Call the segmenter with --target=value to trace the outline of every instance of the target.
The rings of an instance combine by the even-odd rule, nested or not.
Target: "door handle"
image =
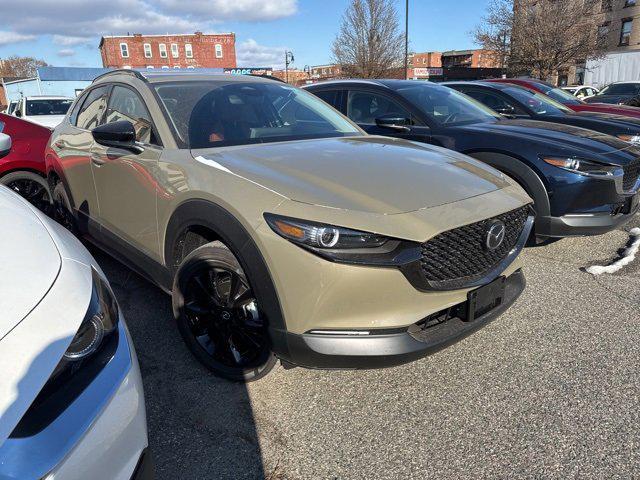
[[[101,166],[105,164],[106,162],[102,156],[98,154],[94,153],[92,153],[91,156],[91,161],[94,165],[99,166]]]

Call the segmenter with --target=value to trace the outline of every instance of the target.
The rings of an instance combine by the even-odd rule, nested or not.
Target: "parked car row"
[[[16,140],[11,150],[0,133],[0,154],[17,163],[20,148],[35,156],[33,172],[46,180],[47,197],[28,197],[25,188],[0,189],[0,220],[20,231],[0,248],[10,275],[0,279],[10,293],[4,323],[0,322],[0,364],[13,365],[12,374],[0,384],[0,477],[19,478],[68,475],[72,478],[146,478],[150,473],[142,389],[133,349],[115,298],[98,265],[70,233],[110,253],[170,294],[179,331],[194,356],[217,376],[236,381],[254,381],[268,374],[279,361],[286,367],[357,369],[386,367],[415,360],[458,341],[500,316],[515,302],[526,286],[519,255],[526,244],[557,237],[601,234],[627,222],[637,211],[640,182],[640,122],[635,118],[575,112],[531,86],[488,82],[454,83],[447,86],[399,80],[342,80],[297,88],[266,78],[123,70],[100,75],[74,102],[42,146],[43,129],[25,133],[39,139],[21,147],[21,120],[0,117]],[[70,232],[55,224],[33,206],[41,208]],[[101,458],[87,459],[99,447]],[[37,451],[38,462],[25,462]]]

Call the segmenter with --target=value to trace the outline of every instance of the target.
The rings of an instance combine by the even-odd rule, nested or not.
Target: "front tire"
[[[260,309],[249,282],[237,259],[225,245],[216,241],[197,248],[186,257],[179,267],[174,280],[172,300],[174,313],[180,333],[188,347],[197,359],[216,375],[232,381],[245,382],[258,380],[270,372],[276,364],[276,356],[272,353],[268,335],[266,318]]]
[[[48,184],[45,178],[35,173],[27,171],[15,171],[5,175],[0,179],[0,183],[14,191],[24,198],[41,211],[48,213],[51,208],[52,202]]]
[[[53,208],[53,214],[51,215],[55,220],[72,233],[77,236],[78,232],[74,216],[73,215],[70,201],[67,195],[66,191],[62,182],[57,182],[52,192]]]

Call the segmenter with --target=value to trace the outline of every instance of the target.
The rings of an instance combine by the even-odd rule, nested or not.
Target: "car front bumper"
[[[502,303],[492,310],[470,322],[455,317],[431,327],[423,329],[417,324],[412,325],[405,330],[400,332],[375,334],[374,330],[365,335],[343,334],[321,334],[309,333],[301,334],[287,333],[286,338],[290,355],[290,363],[309,368],[336,369],[364,369],[388,367],[410,362],[438,351],[464,338],[498,317],[512,305],[524,290],[526,282],[522,270],[517,270],[507,278],[505,296]]]
[[[137,467],[148,444],[143,388],[139,368],[127,329],[120,317],[118,345],[113,358],[79,396],[53,421],[43,429],[30,436],[10,437],[0,446],[0,478],[13,479],[40,478],[55,479],[130,480],[141,468]]]
[[[569,214],[557,217],[549,216],[542,216],[536,217],[535,229],[536,235],[543,237],[556,237],[585,236],[598,235],[606,233],[624,225],[628,222],[635,216],[639,209],[638,204],[634,207],[629,209],[629,213],[620,213],[613,215],[609,213],[575,214]]]

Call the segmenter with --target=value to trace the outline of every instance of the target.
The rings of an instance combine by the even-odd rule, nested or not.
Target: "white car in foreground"
[[[145,479],[154,476],[148,444],[143,390],[139,368],[129,334],[110,287],[100,268],[86,249],[66,230],[30,205],[27,201],[5,187],[0,187],[0,296],[0,438],[0,479]],[[6,135],[0,134],[0,153],[8,150]]]
[[[13,111],[13,115],[35,123],[52,129],[61,123],[74,100],[73,98],[58,96],[28,96],[20,99]]]

